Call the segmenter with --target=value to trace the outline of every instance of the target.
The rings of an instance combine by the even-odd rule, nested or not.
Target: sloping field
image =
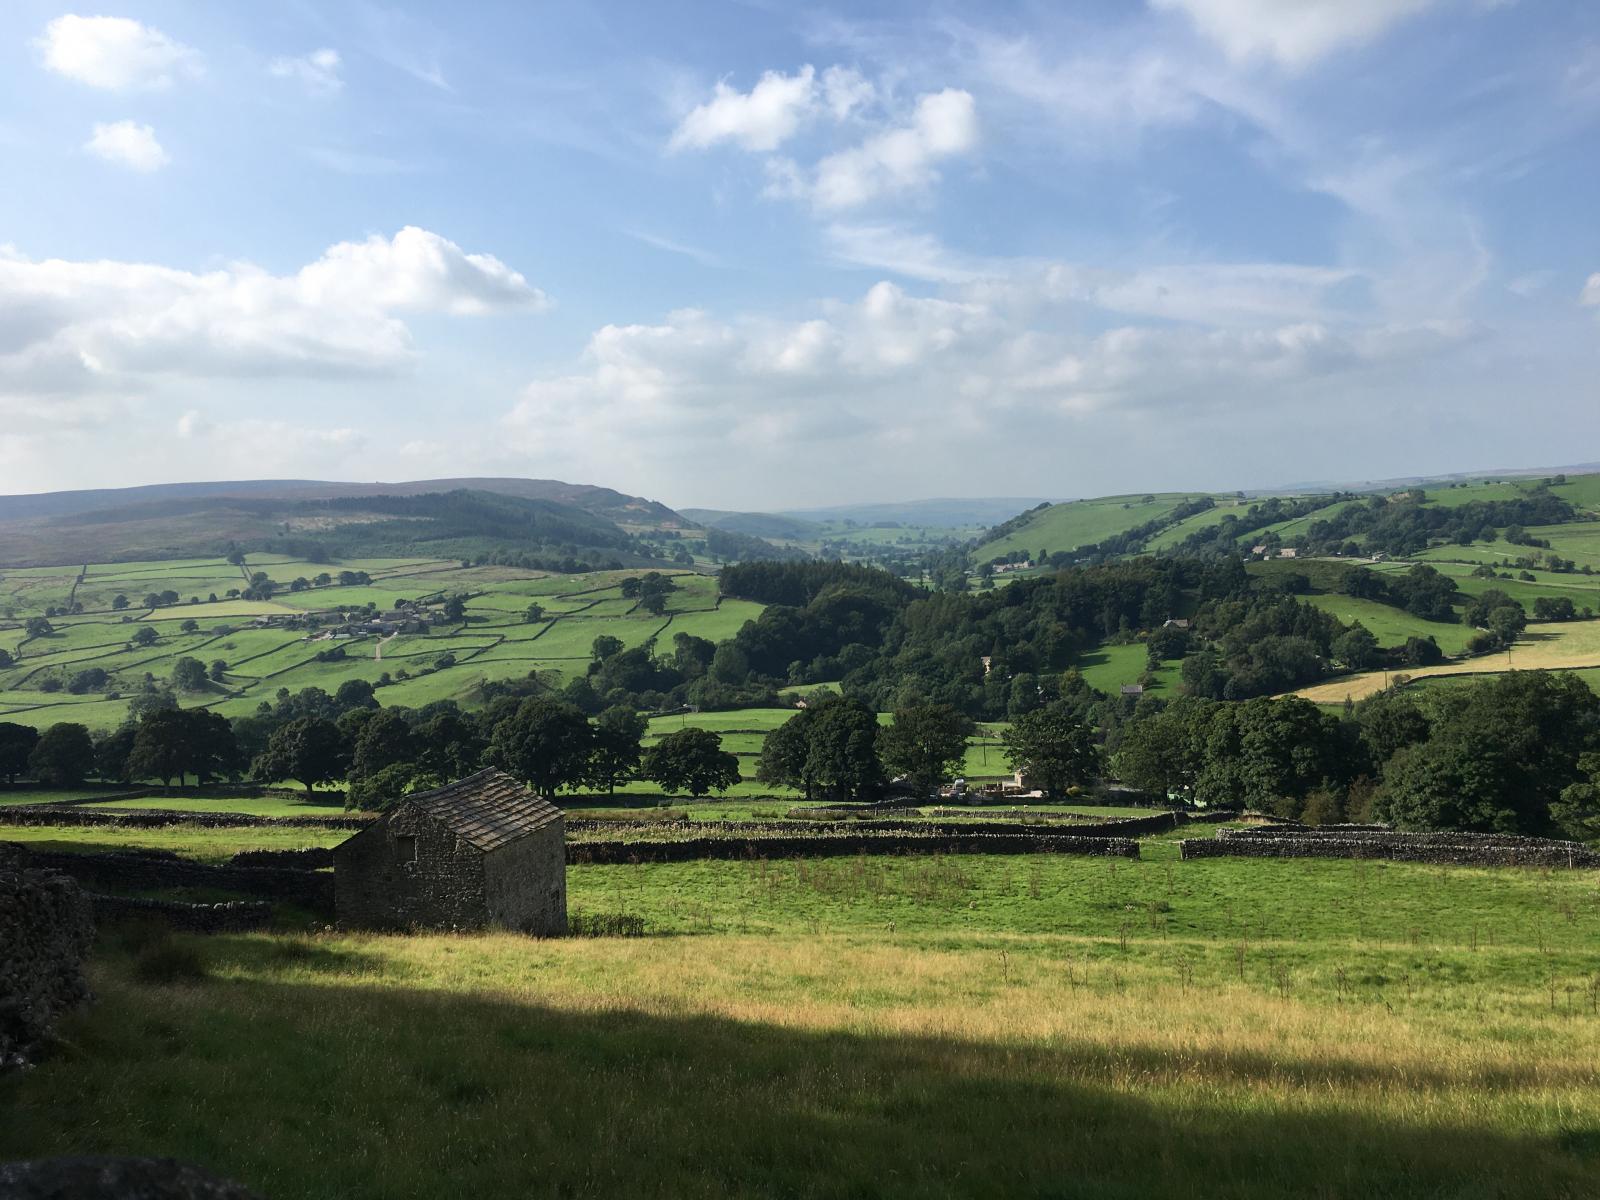
[[[1403,610],[1374,601],[1337,594],[1321,594],[1300,597],[1305,601],[1329,613],[1347,624],[1359,621],[1385,647],[1401,645],[1410,637],[1433,637],[1445,654],[1456,654],[1461,652],[1474,631],[1460,624],[1428,621],[1411,615]]]
[[[1580,621],[1554,624],[1529,624],[1524,640],[1520,640],[1508,651],[1463,661],[1403,671],[1413,679],[1498,673],[1508,670],[1552,670],[1600,667],[1600,621]],[[1397,672],[1374,671],[1347,676],[1289,693],[1320,703],[1341,703],[1347,698],[1358,700],[1384,689]]]
[[[1070,551],[1080,546],[1098,543],[1106,538],[1170,513],[1182,503],[1198,498],[1204,493],[1167,493],[1118,496],[1068,502],[1038,511],[1019,529],[1001,538],[981,545],[975,555],[977,562],[993,561],[1015,551],[1025,552],[1031,557],[1037,557],[1041,551]]]

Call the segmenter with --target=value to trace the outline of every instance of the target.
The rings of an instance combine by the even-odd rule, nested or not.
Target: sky
[[[7,0],[0,31],[0,493],[230,478],[408,479],[504,474],[601,484],[678,506],[766,509],[940,496],[1080,496],[1562,465],[1600,460],[1600,4],[1587,0],[1070,0],[1033,4],[541,3],[213,3],[143,0],[91,9]]]

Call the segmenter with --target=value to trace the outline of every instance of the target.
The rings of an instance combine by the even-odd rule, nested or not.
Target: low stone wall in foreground
[[[56,1017],[90,998],[82,967],[95,934],[89,901],[73,879],[52,871],[39,869],[24,854],[0,845],[0,1072],[22,1063],[47,1036]]]

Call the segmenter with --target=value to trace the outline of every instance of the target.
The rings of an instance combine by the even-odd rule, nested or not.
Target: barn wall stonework
[[[484,865],[489,924],[541,936],[562,936],[567,932],[565,823],[558,820],[488,854]]]
[[[484,854],[458,838],[435,819],[404,805],[390,816],[349,839],[335,850],[335,900],[338,923],[342,926],[379,929],[434,928],[479,928],[487,922]]]

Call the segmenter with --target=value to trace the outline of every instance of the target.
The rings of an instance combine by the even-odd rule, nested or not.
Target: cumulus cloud
[[[95,123],[91,137],[84,148],[106,161],[144,173],[153,172],[166,165],[171,160],[157,139],[151,126],[126,120],[107,124]]]
[[[337,51],[330,48],[320,48],[300,57],[281,57],[273,59],[267,68],[272,77],[295,80],[313,94],[330,95],[342,89],[343,81],[340,75],[341,59]]]
[[[245,262],[202,273],[149,264],[109,261],[34,260],[0,247],[0,397],[121,395],[138,389],[152,377],[334,376],[401,371],[412,363],[411,334],[401,318],[408,313],[471,314],[546,307],[546,297],[517,272],[491,255],[473,254],[433,232],[407,226],[392,237],[340,243],[292,275],[275,275]]]
[[[884,196],[926,188],[938,180],[937,163],[970,152],[979,141],[975,99],[965,90],[949,88],[920,96],[908,123],[876,132],[857,145],[824,157],[809,174],[791,162],[776,161],[769,175],[769,194],[802,196],[823,210],[841,210],[857,207]]]
[[[198,74],[202,60],[198,52],[176,41],[160,31],[129,18],[67,14],[49,22],[38,41],[46,68],[89,86],[109,90],[161,89],[169,87],[176,77]]]
[[[792,76],[773,71],[765,72],[749,93],[741,93],[720,79],[715,86],[713,98],[691,110],[680,122],[669,143],[670,150],[703,149],[728,140],[752,151],[772,151],[794,134],[814,107],[817,87],[814,68],[807,64]]]
[[[1185,13],[1203,35],[1216,42],[1232,60],[1266,58],[1292,69],[1302,68],[1338,50],[1372,41],[1401,21],[1432,7],[1436,0],[1150,0],[1155,8]]]
[[[700,309],[672,313],[659,323],[605,326],[591,337],[578,369],[531,382],[503,422],[506,441],[538,464],[665,481],[713,461],[729,486],[756,486],[816,454],[825,455],[827,478],[891,478],[929,492],[928,471],[949,471],[1024,447],[1089,445],[1127,422],[1215,421],[1277,412],[1287,396],[1303,400],[1321,388],[1350,388],[1352,377],[1380,378],[1456,349],[1481,333],[1464,324],[1343,321],[1303,301],[1304,319],[1268,315],[1255,289],[1317,292],[1331,279],[1296,277],[1301,268],[1235,268],[1237,325],[1118,322],[1112,305],[1159,310],[1160,277],[1098,278],[1033,269],[1013,278],[952,286],[945,296],[920,296],[881,281],[853,301],[827,301],[803,319],[780,321],[754,316],[720,319]],[[1073,319],[1072,309],[1094,303],[1100,314],[1094,324]]]
[[[1585,305],[1600,306],[1600,271],[1589,276],[1580,297],[1580,302]]]

